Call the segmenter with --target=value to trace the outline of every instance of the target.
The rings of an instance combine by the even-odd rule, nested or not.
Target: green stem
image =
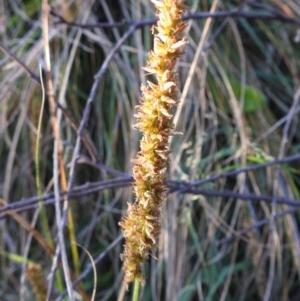
[[[140,281],[136,279],[135,278],[134,286],[134,290],[133,294],[132,301],[138,301],[139,295]]]

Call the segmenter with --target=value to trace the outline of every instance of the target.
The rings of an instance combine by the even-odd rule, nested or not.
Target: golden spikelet
[[[34,292],[36,296],[36,300],[39,301],[45,301],[47,296],[47,287],[44,281],[44,277],[42,271],[41,265],[30,262],[28,265],[27,270],[27,276],[32,286]]]
[[[179,36],[187,25],[182,20],[185,0],[151,0],[157,9],[158,20],[157,25],[152,27],[152,33],[156,32],[154,36],[154,49],[150,52],[148,61],[145,70],[156,77],[157,83],[148,82],[148,87],[142,85],[141,89],[142,93],[141,104],[137,106],[137,122],[134,126],[144,133],[140,143],[140,149],[134,162],[133,173],[134,181],[133,185],[136,198],[134,205],[128,204],[128,213],[120,222],[126,242],[124,246],[124,253],[120,256],[124,263],[123,269],[125,273],[124,280],[127,284],[135,280],[140,280],[143,284],[144,279],[141,269],[144,262],[149,257],[149,251],[155,246],[161,227],[160,217],[161,205],[166,198],[167,187],[164,183],[166,166],[168,160],[168,156],[171,151],[169,147],[169,137],[177,134],[174,130],[174,125],[171,120],[173,115],[172,109],[177,103],[177,83],[175,78],[176,74],[173,70],[177,60],[183,53],[182,48],[187,42]]]

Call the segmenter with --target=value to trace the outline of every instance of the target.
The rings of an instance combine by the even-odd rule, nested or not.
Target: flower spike
[[[161,205],[167,195],[167,188],[164,183],[166,166],[170,152],[169,143],[169,137],[178,134],[174,131],[175,125],[171,122],[173,107],[177,105],[177,87],[176,74],[173,70],[177,60],[183,53],[182,48],[188,42],[180,36],[187,24],[182,21],[185,0],[151,0],[157,10],[158,22],[151,29],[154,36],[154,49],[150,52],[147,64],[143,69],[156,77],[157,83],[147,82],[148,86],[141,86],[142,95],[141,104],[137,106],[136,123],[134,127],[144,133],[140,143],[140,149],[134,161],[133,174],[133,187],[136,198],[134,204],[128,204],[128,211],[120,223],[125,239],[124,251],[121,257],[124,264],[123,269],[125,274],[124,279],[126,285],[135,280],[143,282],[142,265],[148,259],[150,250],[156,246],[161,227]]]

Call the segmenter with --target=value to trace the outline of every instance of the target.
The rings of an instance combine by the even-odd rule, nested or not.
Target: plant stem
[[[139,294],[140,282],[138,279],[135,279],[134,284],[134,290],[133,294],[132,301],[138,301]]]
[[[39,201],[39,205],[41,216],[41,221],[44,235],[48,244],[52,249],[53,246],[53,241],[51,235],[50,229],[48,223],[47,217],[44,205],[42,198],[41,177],[40,162],[40,157],[41,149],[40,142],[41,138],[42,122],[44,109],[45,99],[45,95],[43,83],[42,79],[41,66],[40,67],[40,71],[42,90],[43,95],[42,98],[42,102],[39,119],[38,124],[36,143],[35,154],[36,179],[37,196],[38,196]]]

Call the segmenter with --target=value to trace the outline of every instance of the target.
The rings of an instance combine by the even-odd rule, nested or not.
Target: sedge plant
[[[185,9],[184,4],[185,0],[151,0],[157,10],[158,23],[151,28],[154,35],[154,47],[150,54],[145,68],[146,72],[155,76],[156,83],[148,81],[148,86],[141,85],[142,95],[140,105],[137,106],[137,123],[133,126],[143,133],[140,143],[140,150],[133,161],[134,165],[133,170],[135,200],[134,204],[128,204],[128,211],[120,223],[125,239],[124,251],[121,257],[123,262],[124,280],[127,285],[133,281],[137,284],[145,282],[142,270],[143,263],[148,259],[150,250],[156,246],[161,227],[161,206],[166,197],[167,188],[164,182],[168,156],[171,152],[169,138],[176,134],[172,120],[173,115],[172,111],[174,106],[178,104],[177,96],[178,94],[175,67],[177,60],[183,53],[182,48],[188,42],[181,35],[187,24],[181,20]]]

